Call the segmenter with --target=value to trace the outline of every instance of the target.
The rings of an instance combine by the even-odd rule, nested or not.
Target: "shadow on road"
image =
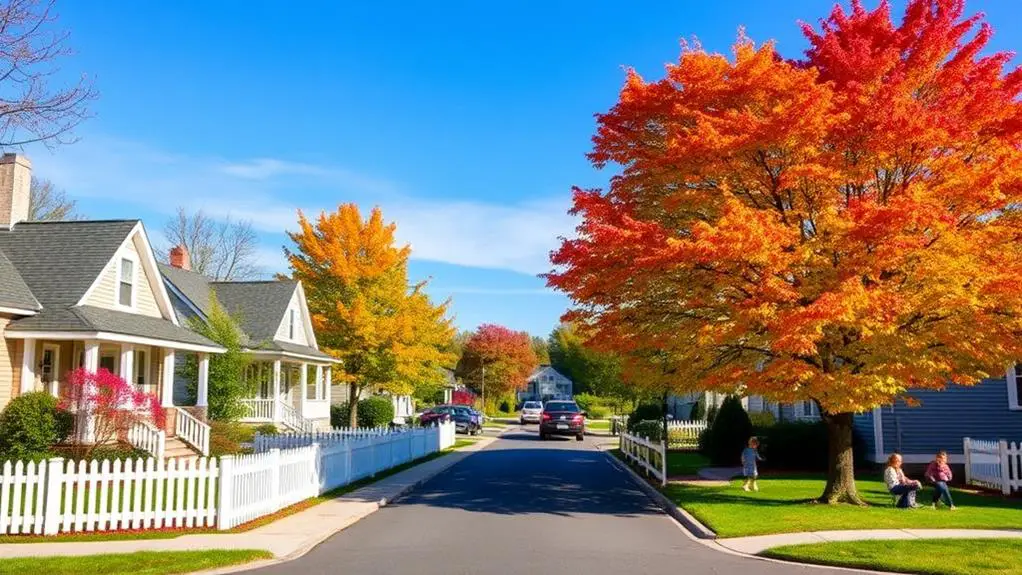
[[[528,514],[548,514],[565,516],[584,513],[630,517],[641,515],[659,514],[660,510],[640,490],[606,459],[606,455],[595,451],[568,449],[551,444],[552,449],[498,449],[478,452],[443,474],[425,484],[407,497],[399,501],[398,505],[420,505],[460,509],[472,512],[507,515]],[[534,435],[523,435],[520,439],[540,442]],[[572,437],[564,441],[576,442]],[[506,433],[505,438],[515,437]]]

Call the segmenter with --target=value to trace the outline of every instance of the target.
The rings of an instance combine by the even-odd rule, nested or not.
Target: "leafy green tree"
[[[531,344],[539,364],[544,365],[550,363],[550,357],[547,339],[537,336],[531,336]]]
[[[251,361],[250,355],[242,351],[243,335],[237,323],[213,296],[206,321],[196,318],[191,321],[191,329],[226,348],[226,353],[211,355],[209,361],[208,388],[208,406],[207,417],[214,421],[234,421],[244,415],[244,408],[240,400],[249,396],[250,390],[244,379],[245,370]],[[183,376],[187,378],[189,395],[194,399],[196,395],[198,367],[196,357],[190,356],[181,369]]]
[[[631,399],[635,389],[622,385],[620,360],[613,355],[596,351],[586,347],[584,338],[572,324],[562,324],[553,330],[548,341],[549,357],[552,367],[573,381],[574,394],[586,393],[606,397],[619,397]]]

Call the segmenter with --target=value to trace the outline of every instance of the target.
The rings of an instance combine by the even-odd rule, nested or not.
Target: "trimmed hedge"
[[[761,442],[760,452],[766,460],[762,467],[775,470],[796,471],[826,471],[828,460],[828,432],[825,422],[782,422],[770,426],[756,427],[754,432]],[[862,466],[867,464],[865,445],[860,435],[856,432],[853,438],[856,466]]]
[[[380,427],[390,425],[394,418],[395,412],[391,400],[386,396],[372,396],[359,401],[357,407],[357,421],[358,427]],[[337,428],[344,428],[349,427],[349,408],[347,403],[331,406],[330,414],[331,426]]]
[[[714,465],[735,465],[739,463],[742,450],[746,447],[749,439],[753,434],[753,427],[748,415],[737,396],[728,396],[723,402],[712,424],[704,431],[699,440],[700,451],[709,458]]]
[[[663,424],[662,420],[647,420],[636,423],[629,431],[633,434],[642,437],[654,442],[658,442],[662,441],[663,435]]]
[[[37,461],[54,456],[53,446],[68,437],[73,430],[74,422],[72,414],[59,408],[57,399],[46,392],[40,391],[23,394],[11,400],[0,415],[0,460],[32,460]]]
[[[630,431],[634,431],[635,427],[641,422],[652,420],[662,420],[664,416],[662,403],[644,403],[639,405],[628,417],[627,427]]]

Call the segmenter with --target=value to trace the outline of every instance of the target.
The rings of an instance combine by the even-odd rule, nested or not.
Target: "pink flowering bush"
[[[78,458],[87,459],[97,445],[112,444],[125,439],[131,427],[140,422],[146,422],[160,428],[164,427],[166,414],[157,397],[139,390],[120,377],[102,368],[95,373],[79,368],[69,374],[66,393],[61,402],[61,407],[76,415],[75,451]]]

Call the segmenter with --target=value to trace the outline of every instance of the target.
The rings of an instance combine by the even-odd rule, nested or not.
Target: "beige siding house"
[[[165,286],[143,225],[137,220],[27,222],[31,163],[21,155],[5,154],[0,160],[0,409],[18,394],[37,390],[59,395],[66,389],[68,373],[79,368],[95,371],[104,368],[159,398],[168,413],[166,435],[203,452],[209,449],[193,434],[187,438],[178,434],[184,422],[195,422],[189,429],[204,425],[209,354],[223,352],[221,347],[180,324]],[[188,405],[174,402],[174,366],[178,354],[197,353],[199,362],[198,397]]]

